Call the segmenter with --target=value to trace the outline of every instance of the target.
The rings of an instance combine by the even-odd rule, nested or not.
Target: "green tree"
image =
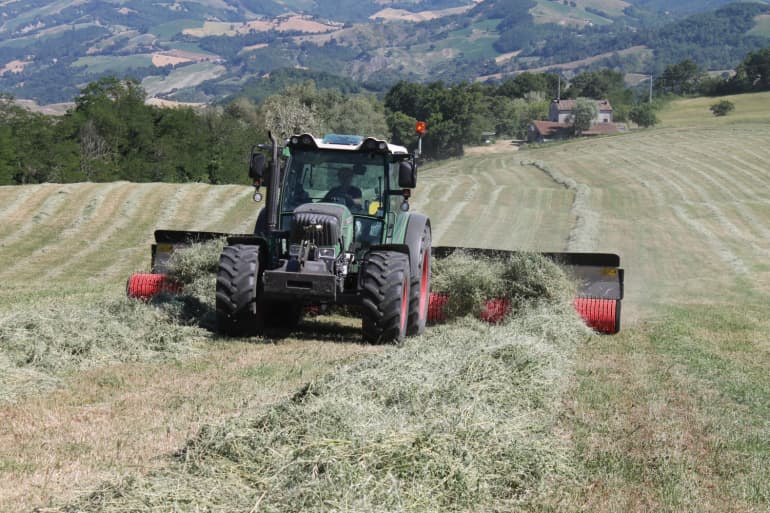
[[[483,110],[483,87],[476,84],[458,84],[447,88],[441,81],[426,85],[399,82],[386,94],[385,105],[392,112],[400,112],[414,119],[426,121],[429,129],[423,140],[423,150],[426,157],[441,158],[463,155],[463,144],[480,143],[485,120],[480,114]]]
[[[278,136],[283,137],[306,132],[318,134],[322,131],[322,122],[316,111],[311,107],[306,106],[299,98],[281,94],[268,97],[259,108],[265,121],[266,128]]]
[[[559,79],[557,75],[551,74],[526,72],[522,72],[511,78],[505,80],[497,87],[496,94],[513,98],[524,98],[527,94],[534,93],[539,93],[545,98],[549,98],[554,97],[558,88],[558,83]]]
[[[123,80],[110,76],[98,80],[87,85],[76,99],[74,113],[79,129],[78,138],[81,150],[81,172],[88,180],[107,181],[121,178],[136,181],[146,181],[152,178],[152,160],[154,136],[153,125],[154,109],[145,104],[145,92],[137,82],[131,79]]]
[[[372,97],[357,95],[342,99],[340,102],[330,107],[327,112],[322,114],[325,119],[325,124],[329,131],[336,133],[357,134],[385,139],[388,139],[388,125],[382,105]]]
[[[405,146],[413,149],[417,141],[417,136],[415,130],[417,119],[399,111],[389,113],[387,117],[387,123],[389,131],[391,135],[390,139],[393,143]]]
[[[639,104],[632,108],[629,114],[631,121],[642,127],[651,127],[658,123],[658,119],[656,115],[655,110],[648,102],[643,104]]]
[[[768,47],[757,51],[749,53],[741,64],[736,68],[736,80],[742,83],[744,91],[763,91],[770,90],[770,47]]]
[[[692,94],[697,91],[699,83],[703,75],[696,63],[689,59],[687,59],[678,63],[667,66],[662,74],[655,80],[655,86],[657,90],[678,95],[687,95]]]
[[[585,98],[578,98],[574,108],[570,117],[570,121],[572,125],[572,129],[574,134],[579,136],[584,131],[589,129],[593,121],[597,117],[598,113],[596,102],[593,100]]]
[[[570,81],[570,85],[566,92],[565,96],[569,98],[577,98],[581,97],[590,98],[598,100],[607,98],[615,93],[626,89],[624,79],[624,74],[618,71],[604,69],[604,70],[587,71],[580,74],[575,77]]]

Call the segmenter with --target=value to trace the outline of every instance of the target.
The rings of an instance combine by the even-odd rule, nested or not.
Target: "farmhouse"
[[[553,140],[564,139],[570,136],[572,131],[572,114],[576,105],[576,100],[553,100],[550,104],[548,121],[533,121],[528,128],[528,142],[545,142]],[[605,135],[620,132],[621,128],[612,121],[613,110],[609,100],[596,100],[597,110],[597,115],[594,119],[590,128],[582,132],[583,136]]]
[[[565,100],[553,100],[550,105],[548,121],[563,123],[570,122],[571,117],[576,105],[576,100],[569,99]],[[595,123],[612,123],[613,110],[609,100],[604,99],[596,101],[597,111],[597,116],[594,120]]]

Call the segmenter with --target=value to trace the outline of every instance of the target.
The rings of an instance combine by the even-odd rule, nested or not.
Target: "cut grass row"
[[[578,351],[578,373],[568,396],[562,424],[573,440],[581,478],[574,484],[566,484],[539,506],[542,511],[640,512],[647,511],[760,512],[770,508],[770,459],[768,409],[770,362],[767,313],[769,279],[767,262],[770,196],[764,186],[768,177],[768,94],[734,97],[738,114],[721,120],[712,117],[707,107],[719,99],[690,99],[672,103],[662,116],[664,128],[598,140],[580,141],[520,153],[545,161],[565,175],[592,187],[592,207],[600,216],[600,248],[619,251],[626,270],[625,330],[616,337],[593,339]],[[638,319],[629,327],[629,313]]]
[[[559,398],[568,381],[577,341],[587,333],[569,304],[569,285],[553,263],[525,256],[506,264],[480,265],[478,259],[460,258],[436,267],[436,287],[458,291],[459,311],[473,311],[482,298],[508,292],[518,316],[503,326],[491,327],[473,321],[437,329],[379,357],[355,363],[326,378],[311,383],[299,399],[265,410],[249,408],[259,400],[246,396],[240,419],[201,430],[179,460],[157,465],[150,460],[154,450],[165,450],[180,437],[170,435],[187,421],[191,429],[218,412],[233,411],[233,395],[253,392],[243,379],[280,375],[279,386],[297,384],[296,373],[282,364],[245,368],[237,362],[224,363],[233,348],[221,354],[201,346],[211,336],[193,326],[178,325],[186,320],[206,325],[211,306],[210,283],[219,249],[216,243],[197,247],[177,262],[177,273],[193,296],[162,300],[154,306],[124,301],[106,304],[105,313],[97,315],[92,305],[71,306],[62,312],[15,312],[0,325],[0,345],[17,369],[33,369],[57,379],[67,369],[78,370],[76,383],[49,396],[32,395],[22,407],[8,406],[5,413],[12,422],[8,440],[0,440],[0,470],[15,487],[4,499],[9,506],[25,500],[47,503],[75,473],[85,474],[83,485],[132,463],[144,470],[158,468],[149,478],[132,472],[128,483],[111,481],[99,492],[62,509],[68,511],[164,510],[168,505],[238,511],[268,496],[264,506],[274,510],[324,509],[331,503],[352,505],[352,509],[463,509],[470,505],[507,503],[514,506],[546,492],[554,482],[571,475],[572,463],[553,430]],[[83,401],[102,406],[88,413],[86,425],[104,424],[87,436],[72,415],[83,408]],[[192,376],[212,382],[200,390],[182,393],[169,379],[190,383]],[[29,422],[28,408],[53,409],[55,421]],[[192,361],[177,356],[196,349],[207,356],[192,360],[193,373],[178,373],[174,365],[185,367]],[[83,371],[108,359],[139,362]],[[223,383],[233,383],[221,400],[211,400]],[[316,340],[323,334],[311,323],[303,328]],[[34,436],[49,436],[56,433],[42,451]],[[26,429],[30,444],[10,443]],[[218,353],[222,369],[203,363]],[[98,386],[85,393],[81,382],[93,379]],[[307,370],[306,378],[317,376],[323,365]],[[291,368],[311,365],[308,360],[297,358]],[[58,403],[64,397],[76,403],[72,409]],[[135,434],[128,435],[137,422],[147,423]],[[167,373],[155,388],[152,377]],[[215,411],[203,413],[195,405],[210,407]],[[150,421],[155,405],[162,413]],[[155,362],[171,357],[171,366]],[[111,411],[119,403],[126,414]],[[167,428],[166,437],[152,431]],[[134,376],[140,368],[151,375]],[[134,419],[123,426],[127,414]]]
[[[770,194],[763,185],[770,175],[766,163],[770,157],[770,151],[764,142],[770,135],[768,127],[739,125],[700,130],[664,129],[598,140],[586,140],[558,146],[520,152],[520,157],[543,161],[563,174],[591,188],[590,209],[598,214],[598,239],[594,250],[618,251],[627,270],[627,304],[649,312],[657,304],[684,304],[696,297],[718,302],[738,301],[752,291],[763,293],[770,289],[770,275],[766,261],[770,248]]]
[[[71,295],[73,291],[92,289],[97,292],[112,289],[117,293],[130,273],[147,269],[149,262],[149,247],[154,229],[210,230],[238,233],[251,231],[259,206],[252,203],[248,188],[236,186],[208,186],[200,184],[118,184],[91,184],[47,185],[28,187],[0,187],[0,198],[7,198],[6,208],[0,211],[0,258],[4,263],[0,273],[0,305],[18,303],[21,299],[60,294]]]
[[[676,307],[612,339],[598,338],[580,350],[577,379],[564,419],[572,433],[578,457],[581,462],[582,485],[561,490],[575,509],[597,512],[624,511],[631,513],[646,511],[760,512],[770,507],[770,421],[770,346],[767,341],[766,297],[763,301],[733,305],[705,305]]]
[[[448,265],[449,275],[437,267],[437,285],[465,292],[470,301],[504,287],[515,301],[516,314],[502,325],[493,326],[471,319],[438,327],[380,355],[346,365],[329,377],[311,382],[292,398],[271,408],[203,429],[176,457],[151,474],[105,484],[99,491],[61,508],[53,505],[50,511],[165,511],[169,509],[239,511],[257,508],[263,511],[411,511],[526,510],[552,491],[557,482],[574,478],[574,463],[565,444],[554,429],[563,392],[571,374],[575,349],[587,332],[569,304],[569,285],[557,267],[541,258],[524,256],[495,268],[470,258],[460,258]],[[517,289],[507,281],[517,277]]]

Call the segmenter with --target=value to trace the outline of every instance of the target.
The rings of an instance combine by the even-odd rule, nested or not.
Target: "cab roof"
[[[307,133],[290,137],[287,142],[287,146],[294,148],[349,151],[353,152],[372,151],[406,156],[410,155],[404,146],[392,144],[382,140],[370,137],[354,136],[335,134],[330,134],[321,139]]]

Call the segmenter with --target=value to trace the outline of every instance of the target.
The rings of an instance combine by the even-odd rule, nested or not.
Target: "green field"
[[[770,509],[770,325],[765,314],[770,300],[770,93],[730,97],[737,107],[728,117],[714,118],[707,108],[718,98],[673,101],[661,115],[660,127],[616,136],[519,149],[509,146],[423,167],[411,207],[432,216],[433,244],[555,251],[617,251],[626,270],[623,331],[618,336],[586,336],[567,330],[541,340],[529,326],[526,362],[536,362],[535,382],[555,373],[565,378],[557,392],[529,402],[523,433],[537,433],[546,453],[509,453],[528,462],[521,476],[531,494],[496,504],[501,511],[551,511],[632,512],[654,511],[757,512]],[[255,478],[263,445],[248,445],[272,432],[252,431],[262,412],[279,402],[304,384],[368,354],[374,357],[322,381],[326,390],[383,381],[368,365],[404,368],[411,409],[443,395],[462,397],[433,381],[415,379],[434,365],[421,366],[417,355],[402,363],[396,355],[420,354],[420,347],[374,348],[360,345],[354,321],[340,319],[342,329],[313,325],[309,335],[262,341],[225,342],[193,324],[173,329],[161,347],[135,347],[135,358],[93,358],[85,365],[48,369],[57,362],[47,354],[30,352],[39,362],[11,364],[5,350],[0,353],[0,412],[8,427],[0,433],[0,480],[13,484],[0,492],[0,511],[53,507],[111,482],[86,510],[162,511],[167,493],[182,511],[222,499],[220,511],[266,507],[282,512],[292,503],[262,502],[269,478]],[[85,184],[0,187],[0,349],[11,331],[53,325],[46,337],[75,340],[79,325],[90,343],[100,343],[84,331],[102,323],[125,341],[134,340],[110,321],[128,274],[146,267],[154,227],[242,232],[250,230],[257,210],[246,187],[166,184]],[[440,494],[468,499],[498,478],[470,476],[430,451],[450,436],[434,425],[413,439],[406,416],[397,417],[407,439],[385,434],[367,439],[357,424],[336,438],[317,426],[325,438],[296,450],[310,459],[303,468],[318,481],[290,482],[282,492],[318,502],[294,503],[294,510],[320,511],[365,509],[354,491],[323,503],[328,484],[316,461],[345,463],[345,490],[365,489],[368,497],[386,497],[377,481],[346,481],[369,464],[401,477],[445,475]],[[391,490],[407,493],[411,511],[482,511],[492,505],[441,504],[437,489],[421,490],[411,485]],[[456,332],[433,328],[425,337],[425,358],[440,360],[442,336],[485,342],[508,336],[505,331],[480,331],[473,325]],[[519,408],[531,389],[514,373],[515,384],[468,381],[475,392],[504,389],[491,405]],[[502,440],[493,426],[469,423],[460,432]],[[451,449],[467,463],[485,451],[470,442]],[[140,308],[131,330],[165,325]],[[412,474],[383,455],[406,457],[426,464]],[[565,344],[560,357],[539,361],[554,341]],[[187,441],[192,464],[168,456]],[[302,440],[305,432],[293,425],[274,434]],[[92,320],[73,318],[73,314],[93,304]],[[452,362],[468,348],[452,338]],[[397,429],[377,411],[371,420]],[[548,332],[547,317],[532,322]]]
[[[551,0],[538,0],[537,6],[531,9],[531,11],[537,23],[562,23],[583,25],[588,22],[598,25],[611,24],[611,20],[585,10],[586,6],[602,9],[603,8],[596,5],[588,5],[588,2],[582,3],[578,8],[565,5],[561,2],[555,2]],[[617,13],[617,5],[609,5],[610,10],[605,12],[609,14],[622,15]],[[594,4],[603,2],[593,2]]]
[[[757,17],[757,22],[756,26],[749,31],[748,35],[763,37],[770,37],[770,16],[766,15],[761,15]]]
[[[178,90],[197,85],[203,82],[217,77],[223,74],[225,70],[224,66],[209,62],[200,62],[175,67],[167,76],[150,76],[142,80],[142,86],[149,96],[153,96],[174,90]]]
[[[154,26],[150,28],[149,32],[156,35],[161,38],[170,40],[176,35],[182,33],[184,29],[199,27],[202,22],[191,19],[179,19]]]
[[[431,44],[416,45],[413,53],[417,55],[428,54],[441,54],[442,50],[450,49],[462,53],[465,58],[472,59],[488,59],[493,58],[499,54],[492,46],[498,37],[494,32],[494,28],[498,21],[494,20],[481,21],[468,27],[448,33],[446,38]]]
[[[152,57],[149,53],[139,55],[117,56],[94,56],[82,57],[78,59],[71,64],[72,67],[87,67],[88,73],[102,73],[106,71],[111,71],[117,73],[122,73],[132,69],[152,66]]]

